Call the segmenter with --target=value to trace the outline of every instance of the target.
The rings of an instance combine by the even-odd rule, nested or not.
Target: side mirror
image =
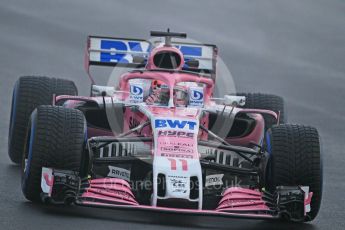
[[[115,88],[110,86],[104,86],[96,85],[92,85],[91,90],[91,96],[112,96],[115,92]]]
[[[233,106],[244,106],[246,101],[246,100],[245,96],[239,96],[229,95],[225,95],[224,98],[224,105]]]

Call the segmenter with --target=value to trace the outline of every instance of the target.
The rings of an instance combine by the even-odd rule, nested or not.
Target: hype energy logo
[[[143,84],[139,83],[134,83],[136,84],[131,83],[133,84],[130,84],[130,102],[133,103],[139,103],[143,102],[144,92],[143,88]]]
[[[190,87],[189,90],[189,106],[198,107],[203,107],[204,103],[204,92],[203,87]]]

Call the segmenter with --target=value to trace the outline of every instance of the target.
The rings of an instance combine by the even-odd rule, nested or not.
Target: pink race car
[[[77,90],[73,82],[66,80],[33,76],[21,77],[14,87],[9,135],[9,157],[16,163],[22,163],[22,192],[29,201],[57,204],[68,204],[126,210],[130,209],[215,216],[248,218],[285,219],[293,221],[310,221],[316,217],[320,207],[322,192],[322,166],[318,131],[310,126],[286,124],[283,98],[274,95],[255,93],[226,95],[221,98],[213,98],[216,79],[217,46],[211,45],[178,42],[173,40],[187,37],[185,33],[159,32],[153,31],[150,36],[165,38],[165,42],[152,42],[136,39],[124,39],[90,36],[88,40],[85,65],[92,84],[90,97],[77,96]],[[118,85],[106,86],[96,85],[89,71],[91,65],[125,67],[133,69],[117,77]]]

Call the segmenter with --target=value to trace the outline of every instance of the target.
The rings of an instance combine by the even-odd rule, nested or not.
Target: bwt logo
[[[191,95],[191,99],[194,100],[202,100],[203,98],[203,93],[199,91],[195,90],[194,89]]]
[[[193,130],[197,127],[196,126],[197,123],[193,121],[183,121],[179,120],[163,119],[156,119],[155,122],[155,128],[174,128],[183,129],[188,128],[189,130]]]
[[[101,62],[113,62],[124,63],[128,63],[132,62],[131,60],[127,59],[125,51],[144,52],[149,52],[150,48],[150,47],[149,43],[145,42],[131,41],[109,40],[101,40],[100,48],[106,50],[114,50],[114,52],[109,53],[105,52],[101,52],[100,55]],[[116,53],[116,51],[123,51],[120,53]]]
[[[143,89],[141,87],[133,85],[132,86],[131,84],[130,89],[131,94],[135,95],[139,95],[143,94]]]

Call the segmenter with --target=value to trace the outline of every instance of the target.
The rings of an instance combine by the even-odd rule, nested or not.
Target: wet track
[[[33,1],[1,0],[0,5],[0,130],[0,223],[0,229],[170,229],[199,228],[244,229],[248,230],[261,229],[345,229],[345,197],[345,182],[344,178],[345,152],[343,145],[345,136],[345,1],[298,0],[284,1],[167,1],[108,1],[93,1],[77,0],[72,2],[65,0],[55,1],[37,0]],[[87,34],[127,37],[147,37],[150,30],[162,30],[169,27],[174,31],[187,32],[189,36],[200,41],[217,44],[224,62],[230,66],[238,91],[268,92],[281,95],[286,99],[289,122],[308,124],[317,127],[323,139],[324,155],[324,196],[320,214],[316,220],[310,224],[291,225],[274,222],[238,220],[219,218],[208,218],[173,215],[161,215],[138,212],[105,211],[96,209],[74,208],[63,209],[35,205],[25,200],[20,191],[20,169],[11,163],[7,154],[7,139],[10,111],[10,103],[13,84],[20,75],[35,74],[74,79],[81,95],[88,95],[89,83],[83,68],[83,53]]]

